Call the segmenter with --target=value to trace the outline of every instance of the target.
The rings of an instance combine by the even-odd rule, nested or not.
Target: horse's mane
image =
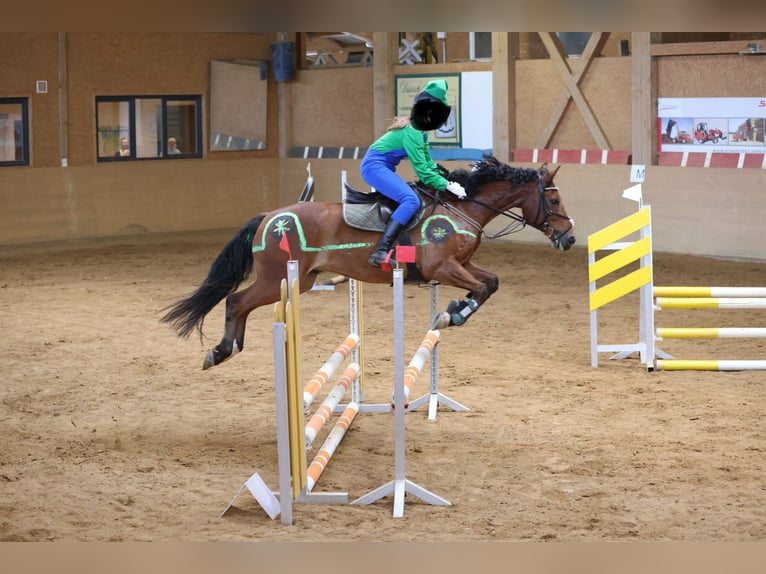
[[[502,163],[493,156],[485,154],[482,160],[473,161],[471,171],[459,169],[450,173],[448,179],[452,181],[457,181],[465,188],[467,195],[471,196],[483,185],[488,182],[509,180],[515,184],[521,185],[537,179],[537,171],[530,168],[520,168],[512,167]]]

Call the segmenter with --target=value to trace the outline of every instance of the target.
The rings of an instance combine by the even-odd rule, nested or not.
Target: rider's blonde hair
[[[389,126],[388,125],[387,131],[399,130],[405,128],[410,122],[410,118],[406,114],[402,116],[398,116],[394,118]]]

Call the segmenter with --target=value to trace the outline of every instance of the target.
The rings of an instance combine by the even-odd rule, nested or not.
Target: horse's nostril
[[[574,236],[570,236],[568,242],[570,246],[574,244],[576,242],[576,238]]]

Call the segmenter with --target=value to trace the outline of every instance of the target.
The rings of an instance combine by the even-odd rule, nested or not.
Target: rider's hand
[[[450,181],[447,185],[446,189],[455,196],[459,199],[463,199],[467,196],[464,187],[459,183],[454,181]]]

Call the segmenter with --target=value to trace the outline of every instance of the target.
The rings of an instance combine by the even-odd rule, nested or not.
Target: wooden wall
[[[30,135],[31,151],[37,166],[60,166],[59,149],[60,139],[59,126],[58,41],[56,33],[11,33],[5,32],[0,34],[0,97],[30,97],[31,131]],[[48,80],[48,94],[36,94],[36,80]],[[91,137],[95,142],[95,130]]]
[[[307,159],[272,159],[240,160],[120,163],[105,171],[96,166],[26,170],[0,170],[0,245],[157,233],[238,228],[256,213],[296,202],[306,179]],[[766,261],[766,253],[760,240],[766,218],[766,170],[679,168],[649,166],[643,187],[645,201],[653,207],[654,249],[658,251]],[[629,186],[629,166],[564,164],[556,177],[570,216],[575,219],[579,247],[585,247],[588,235],[635,211],[636,204],[621,197],[622,191]],[[341,174],[345,169],[349,183],[361,189],[367,188],[359,174],[359,160],[311,160],[311,169],[315,180],[316,200],[339,201],[341,190]],[[547,241],[537,230],[527,229],[503,240],[538,243]],[[449,169],[469,167],[467,162],[443,162]],[[487,228],[494,232],[505,224],[498,218]],[[400,170],[405,177],[415,177],[407,165]]]
[[[144,34],[65,33],[66,107],[59,109],[60,36],[55,33],[4,33],[0,37],[0,96],[30,97],[32,166],[0,168],[0,245],[151,233],[237,228],[253,214],[295,201],[305,181],[307,160],[279,159],[279,97],[288,94],[286,114],[290,117],[289,145],[367,146],[373,140],[373,81],[371,68],[297,71],[295,80],[281,85],[269,79],[267,150],[205,153],[203,158],[186,160],[97,163],[95,149],[95,95],[203,94],[203,132],[207,138],[210,59],[269,58],[273,35],[212,33]],[[655,248],[660,251],[766,260],[766,252],[758,240],[766,214],[766,170],[648,167],[644,190],[646,201],[654,207]],[[658,57],[658,94],[664,97],[738,95],[762,95],[757,73],[763,59],[755,57]],[[576,219],[579,246],[584,246],[587,235],[624,216],[636,207],[620,195],[629,184],[628,166],[564,165],[557,178],[571,215]],[[630,57],[597,58],[581,86],[615,149],[630,149]],[[532,147],[564,85],[548,60],[517,61],[518,145]],[[340,197],[340,173],[346,169],[350,183],[365,187],[358,173],[359,160],[310,160],[319,199],[336,200]],[[562,148],[593,147],[593,141],[575,111],[565,117],[551,145]],[[69,167],[60,167],[61,126],[66,127]],[[509,238],[514,241],[545,241],[538,232],[527,230]],[[49,80],[49,94],[35,94],[35,80]],[[434,73],[461,68],[458,63],[435,65]],[[445,162],[448,167],[467,167],[466,162]],[[413,177],[405,162],[400,173]]]
[[[580,83],[580,89],[593,111],[612,149],[627,151],[631,149],[632,128],[631,123],[631,57],[604,57],[595,59]],[[535,148],[540,134],[548,123],[558,100],[565,88],[563,78],[550,60],[521,60],[516,62],[516,106],[517,110],[516,133],[516,147],[524,149]],[[571,98],[565,112],[555,131],[548,147],[563,149],[599,149],[581,114]]]
[[[658,89],[661,97],[764,97],[766,93],[766,59],[762,56],[741,56],[737,54],[723,54],[714,56],[678,56],[657,58],[658,76]]]
[[[328,70],[320,69],[301,70],[289,87],[292,99],[290,109],[292,130],[291,146],[367,146],[374,140],[373,123],[372,67],[351,67]]]

